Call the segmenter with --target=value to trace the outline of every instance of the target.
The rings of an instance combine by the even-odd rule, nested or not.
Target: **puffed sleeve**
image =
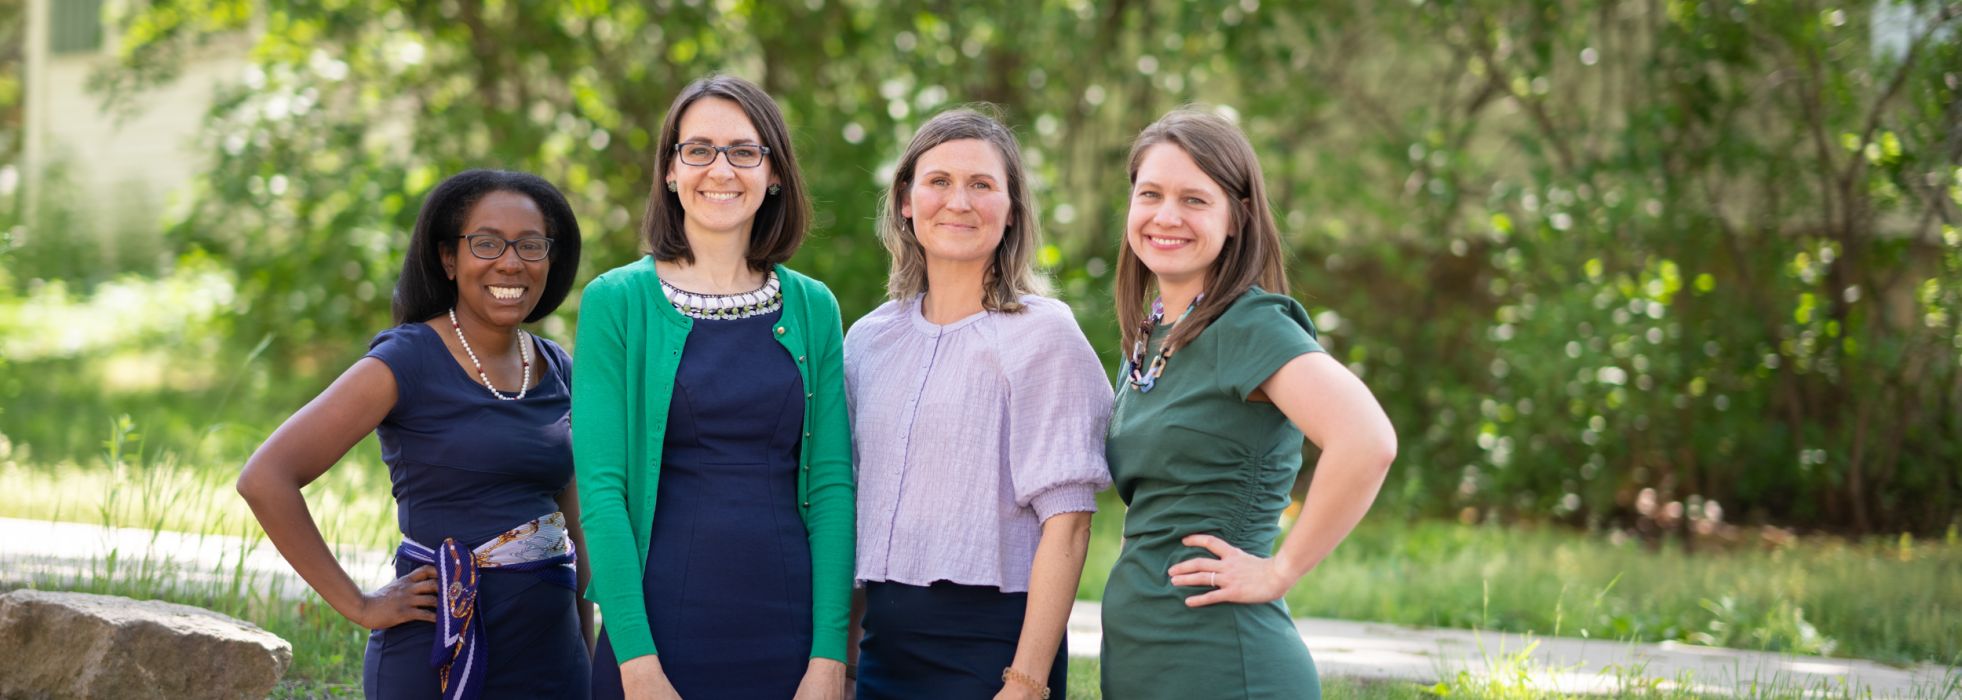
[[[1095,493],[1111,483],[1103,445],[1114,398],[1100,362],[1065,304],[1051,299],[1031,299],[1023,318],[1014,318],[1013,361],[1004,366],[1009,385],[1008,411],[1009,469],[1017,504],[1033,508],[1040,521],[1064,512],[1095,512]]]

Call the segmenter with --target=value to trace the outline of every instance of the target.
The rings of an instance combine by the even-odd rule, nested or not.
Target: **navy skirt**
[[[926,587],[886,582],[868,582],[857,681],[858,700],[908,700],[927,697],[937,700],[990,700],[1003,688],[1002,671],[1013,662],[1027,607],[1027,593],[1005,593],[992,586],[970,586],[941,581]],[[1066,638],[1059,647],[1047,680],[1053,698],[1064,697],[1068,659]]]

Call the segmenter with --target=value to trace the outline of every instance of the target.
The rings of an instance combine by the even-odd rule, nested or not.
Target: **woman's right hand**
[[[386,629],[410,621],[435,622],[438,599],[437,572],[433,566],[424,565],[389,583],[372,593],[363,594],[358,611],[352,617],[356,623],[373,630]]]
[[[679,694],[666,677],[657,655],[650,654],[629,660],[620,665],[624,695],[630,700],[680,700]]]

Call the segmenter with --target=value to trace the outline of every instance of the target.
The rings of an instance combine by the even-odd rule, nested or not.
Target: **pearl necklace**
[[[531,366],[530,338],[528,333],[520,328],[517,332],[520,345],[522,368],[522,377],[521,390],[514,396],[507,396],[496,390],[460,328],[454,309],[448,311],[453,330],[475,367],[484,386],[499,400],[516,400],[524,398],[528,392],[530,382]]]

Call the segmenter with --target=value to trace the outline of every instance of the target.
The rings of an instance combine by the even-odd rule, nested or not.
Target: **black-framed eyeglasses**
[[[495,260],[501,258],[507,247],[516,249],[519,260],[534,262],[546,260],[549,256],[552,242],[550,238],[543,236],[525,236],[511,241],[495,234],[479,233],[461,236],[465,241],[465,246],[475,258],[487,260]]]
[[[675,145],[675,151],[682,163],[693,166],[706,166],[712,164],[718,155],[724,155],[731,166],[741,168],[753,168],[759,166],[771,150],[766,146],[751,144],[739,144],[727,146],[716,146],[704,143],[684,142]]]

